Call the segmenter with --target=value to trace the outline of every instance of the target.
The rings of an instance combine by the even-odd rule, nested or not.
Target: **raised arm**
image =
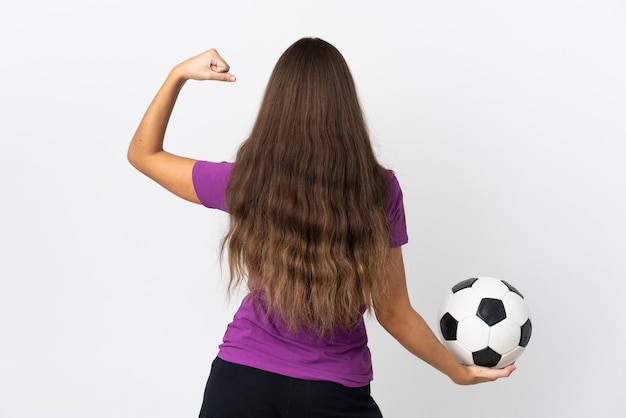
[[[164,138],[167,126],[179,93],[187,80],[214,80],[230,82],[235,81],[235,77],[229,73],[229,66],[221,57],[215,49],[210,49],[175,66],[168,76],[146,111],[129,145],[127,156],[130,163],[141,172],[168,190],[180,197],[195,203],[199,203],[192,181],[192,169],[196,160],[171,154],[163,149]]]
[[[413,354],[445,374],[456,383],[466,385],[490,381],[509,376],[515,369],[514,365],[501,369],[493,369],[475,366],[467,366],[460,364],[438,339],[424,320],[412,307],[409,299],[401,247],[391,249],[389,274],[390,286],[390,291],[388,295],[374,299],[374,310],[379,323],[404,347]]]

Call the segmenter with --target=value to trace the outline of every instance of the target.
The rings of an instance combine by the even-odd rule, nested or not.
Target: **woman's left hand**
[[[186,80],[190,79],[197,80],[213,80],[229,82],[234,82],[237,78],[229,73],[230,67],[215,49],[210,49],[202,53],[186,60],[177,65],[173,70],[177,76]]]

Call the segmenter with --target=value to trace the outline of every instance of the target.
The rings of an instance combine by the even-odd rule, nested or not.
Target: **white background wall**
[[[251,127],[268,75],[283,49],[302,36],[319,36],[342,50],[353,72],[380,159],[396,171],[404,189],[410,241],[404,250],[413,303],[434,328],[440,300],[448,286],[471,276],[490,275],[508,280],[525,294],[533,312],[534,334],[511,379],[474,387],[459,387],[406,352],[371,319],[369,325],[375,372],[373,393],[387,417],[625,417],[626,234],[626,3],[617,0],[443,1],[267,1],[207,2],[37,0],[2,3],[0,15],[0,418],[196,417],[211,362],[238,301],[224,300],[224,278],[217,263],[217,244],[228,218],[177,199],[134,171],[125,160],[126,147],[148,103],[173,64],[213,46],[229,61],[238,79],[236,84],[189,83],[181,94],[166,141],[171,151],[201,159],[230,160]]]

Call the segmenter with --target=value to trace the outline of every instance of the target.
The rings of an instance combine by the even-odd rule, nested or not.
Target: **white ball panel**
[[[457,340],[468,350],[472,352],[480,350],[487,347],[489,342],[490,327],[486,323],[476,316],[472,316],[459,322],[457,330]]]
[[[502,298],[510,291],[508,287],[500,280],[495,278],[487,277],[481,277],[471,286],[481,297],[494,298]]]
[[[498,363],[495,367],[496,368],[502,368],[512,363],[520,357],[523,352],[525,348],[520,346],[518,346],[510,352],[502,356],[501,360]]]
[[[507,315],[507,318],[511,319],[520,326],[524,324],[530,317],[530,312],[526,301],[517,294],[513,292],[509,292],[502,300],[504,304]]]
[[[505,354],[515,349],[519,344],[521,333],[521,327],[513,321],[508,318],[491,327],[489,339],[489,347],[500,354]]]
[[[481,299],[477,293],[471,288],[467,288],[461,290],[451,296],[448,305],[447,310],[453,317],[459,321],[475,315]]]

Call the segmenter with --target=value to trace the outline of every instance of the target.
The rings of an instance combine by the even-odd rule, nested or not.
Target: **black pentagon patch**
[[[516,288],[505,281],[503,280],[501,280],[503,284],[505,284],[511,292],[518,294],[523,300],[524,298],[524,297]]]
[[[506,317],[506,313],[505,308],[503,302],[499,299],[487,298],[483,298],[480,303],[476,313],[478,317],[482,319],[487,325],[492,326],[505,319]]]
[[[488,347],[482,350],[472,353],[473,360],[475,364],[480,366],[487,367],[493,367],[497,365],[501,358],[501,355],[496,352]]]
[[[458,283],[453,287],[452,288],[452,292],[455,293],[463,289],[471,287],[478,279],[479,278],[471,278],[466,280],[465,280]]]
[[[531,337],[532,331],[532,325],[530,319],[529,319],[522,325],[521,330],[521,335],[519,345],[522,347],[526,347]]]
[[[442,317],[440,321],[440,326],[442,334],[445,340],[449,341],[456,340],[458,322],[450,313],[446,312]]]

